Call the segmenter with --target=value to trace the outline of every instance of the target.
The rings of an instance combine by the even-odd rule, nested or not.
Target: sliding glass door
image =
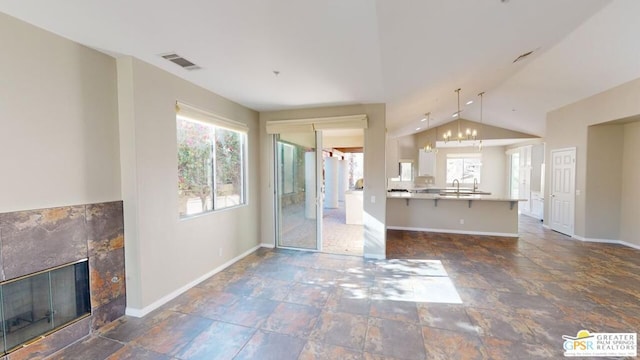
[[[321,250],[322,198],[322,157],[321,137],[319,132],[302,132],[298,133],[275,134],[276,195],[277,247],[316,250]]]

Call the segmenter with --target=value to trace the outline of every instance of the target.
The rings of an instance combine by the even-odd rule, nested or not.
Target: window
[[[456,179],[460,181],[460,184],[473,184],[475,178],[479,184],[481,181],[481,154],[448,154],[446,161],[446,183],[451,184]]]
[[[344,155],[346,160],[347,160],[348,178],[349,189],[363,189],[363,181],[357,182],[363,179],[364,173],[364,153],[348,153]]]
[[[181,110],[177,117],[178,181],[179,216],[186,217],[215,210],[246,204],[246,181],[245,177],[246,161],[246,131],[219,126],[216,122],[212,123],[202,121],[181,115]]]
[[[413,165],[412,161],[401,160],[399,164],[400,180],[401,181],[412,181],[413,179],[413,172],[412,174]]]

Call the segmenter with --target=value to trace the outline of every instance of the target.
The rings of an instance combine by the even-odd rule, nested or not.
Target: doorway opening
[[[323,178],[325,192],[324,196],[322,225],[322,251],[327,253],[363,256],[364,242],[363,209],[364,167],[364,131],[360,129],[342,130],[326,130],[322,132],[323,140]]]
[[[364,251],[363,201],[364,175],[364,131],[360,129],[342,129],[307,132],[275,134],[276,193],[277,247],[299,249],[325,252],[329,253],[362,256]]]

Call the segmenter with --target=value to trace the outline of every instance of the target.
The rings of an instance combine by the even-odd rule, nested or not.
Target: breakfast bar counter
[[[518,237],[518,202],[525,199],[498,196],[463,193],[435,194],[431,193],[398,192],[390,192],[387,196],[387,229],[394,229],[484,235]]]

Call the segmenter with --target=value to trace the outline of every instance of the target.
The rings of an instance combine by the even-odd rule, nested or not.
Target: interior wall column
[[[339,199],[338,195],[339,191],[338,169],[339,165],[338,162],[339,162],[338,158],[332,157],[328,157],[324,159],[325,192],[324,207],[327,208],[338,208]]]
[[[338,201],[343,202],[345,201],[345,193],[348,188],[348,173],[347,160],[341,159],[338,162]]]

